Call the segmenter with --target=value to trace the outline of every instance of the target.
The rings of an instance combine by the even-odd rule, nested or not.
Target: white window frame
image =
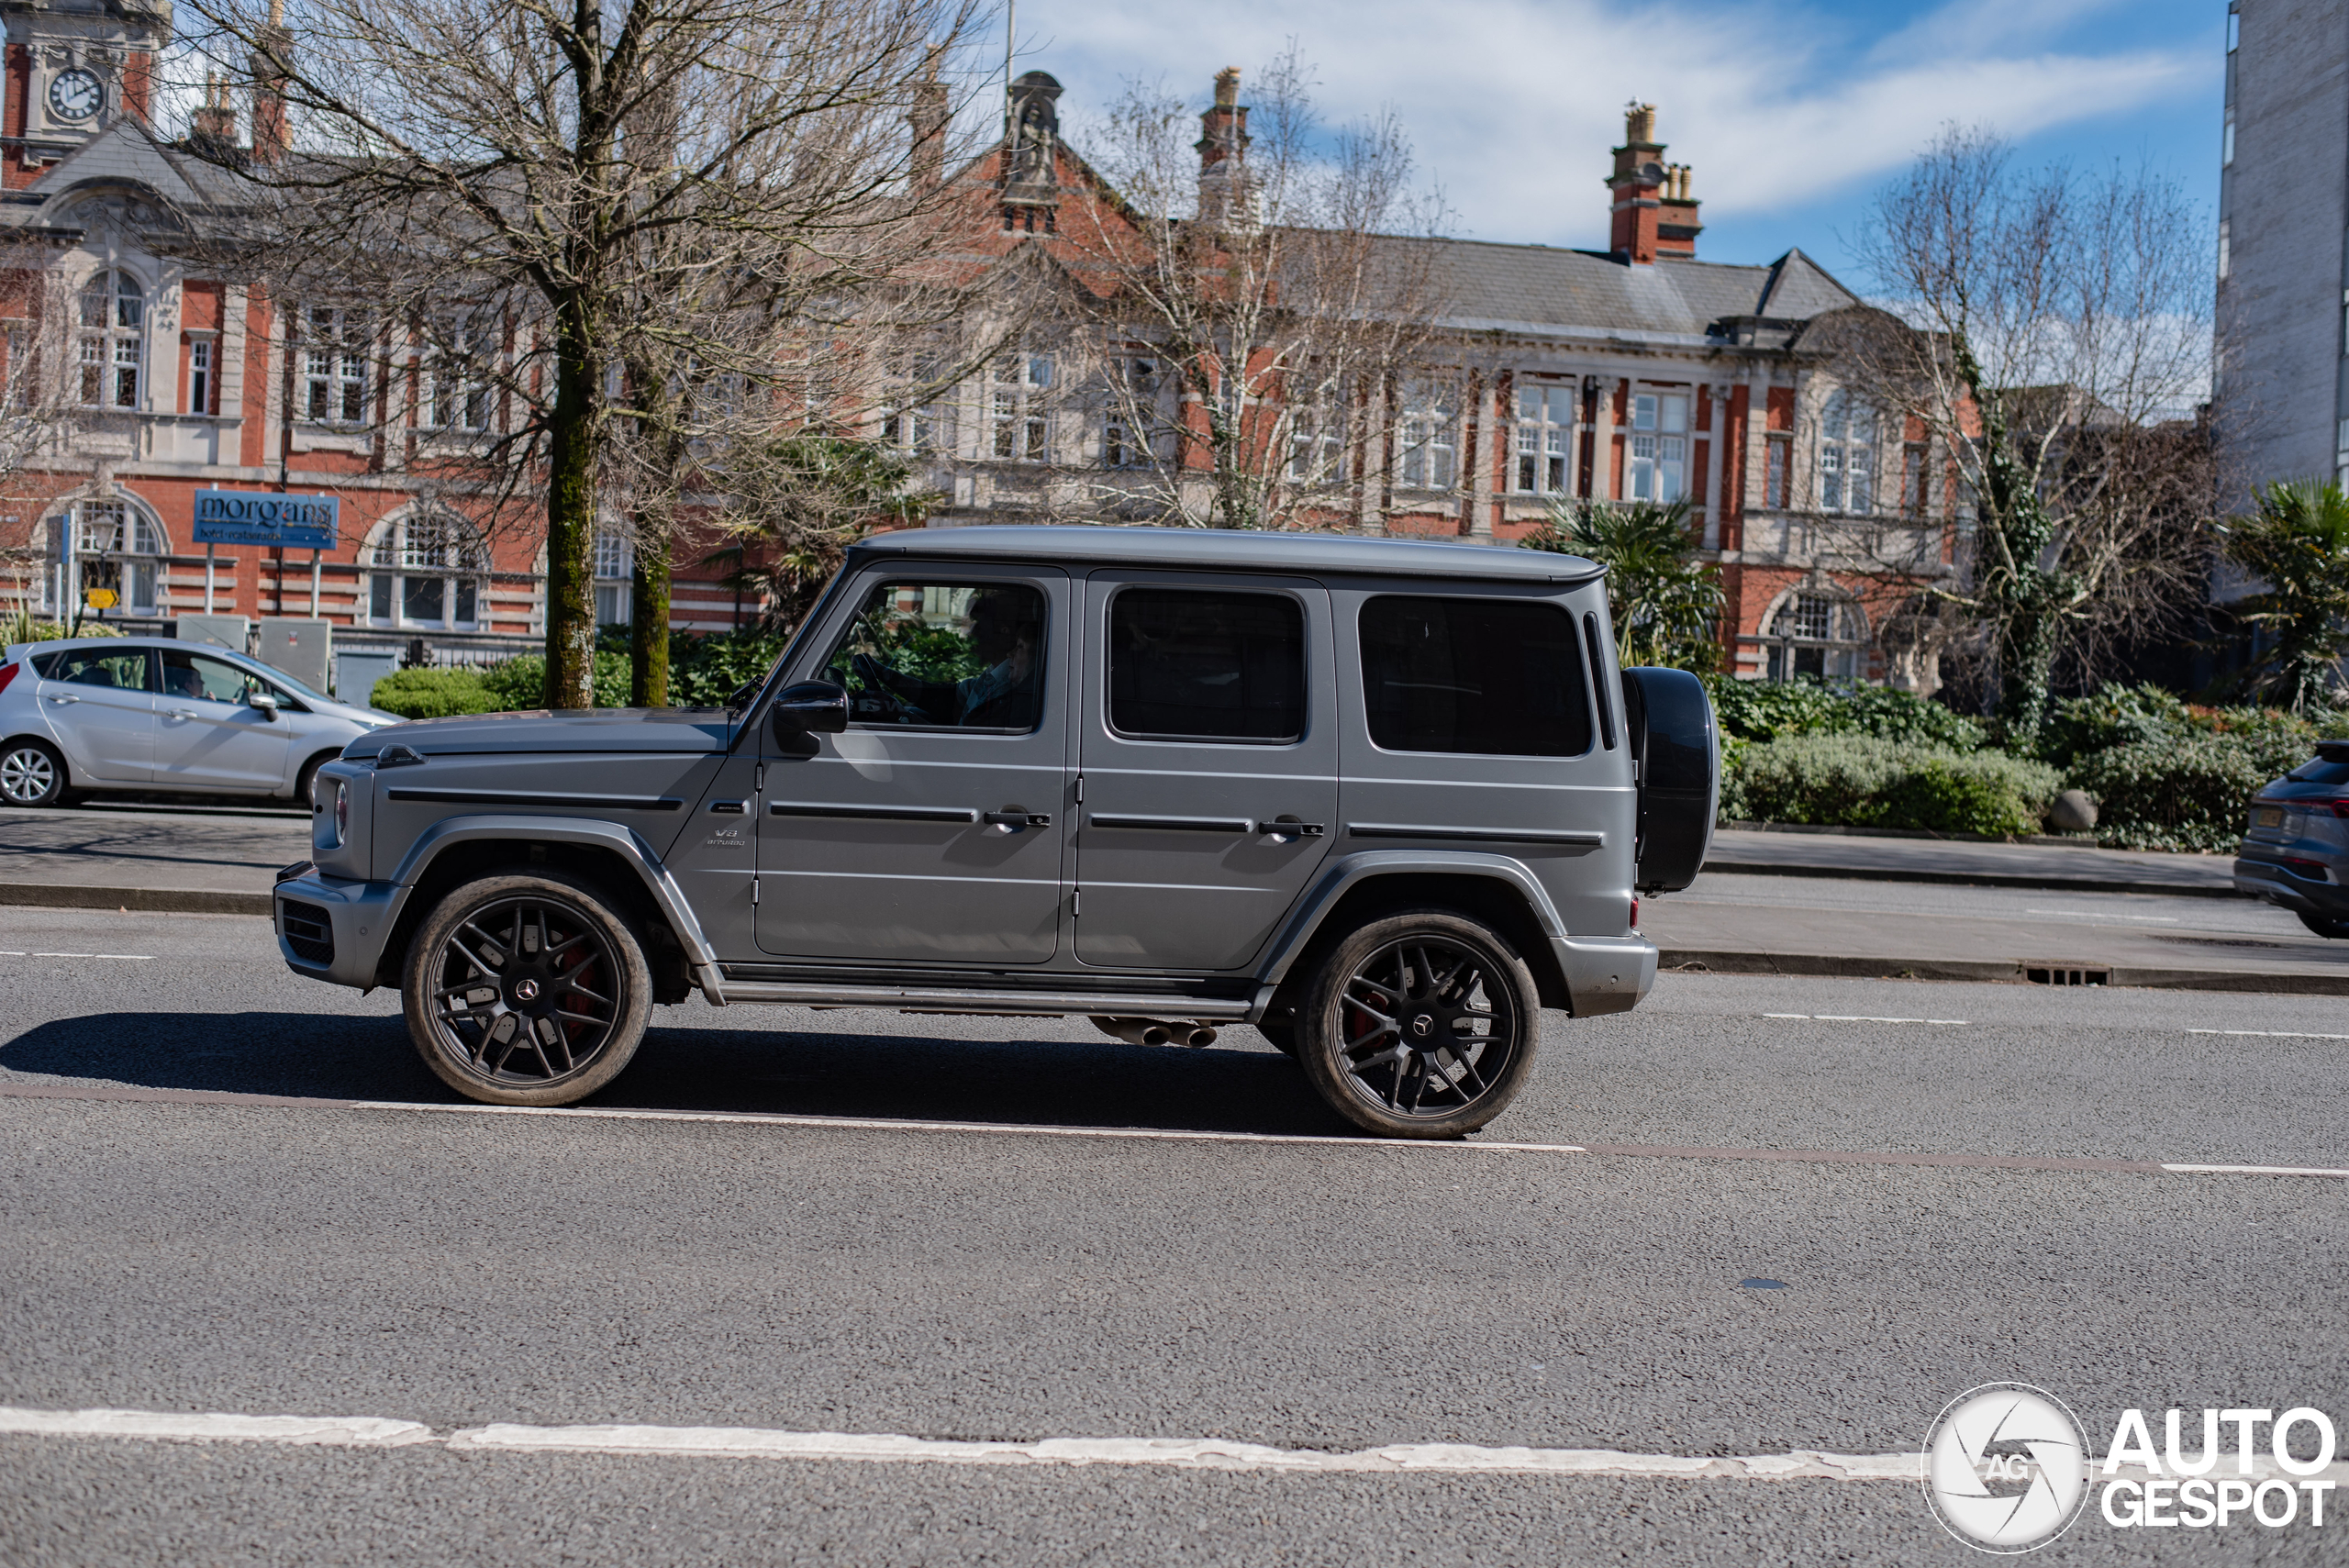
[[[370,325],[363,312],[339,307],[311,306],[301,314],[302,338],[301,421],[308,424],[351,427],[366,424],[371,402],[368,385]]]
[[[1579,432],[1580,388],[1576,383],[1520,380],[1515,385],[1515,427],[1508,483],[1511,494],[1562,496],[1570,494],[1574,477],[1573,455]]]
[[[596,626],[627,626],[632,622],[633,596],[633,544],[626,535],[611,531],[599,531],[592,541],[590,557]]]
[[[83,406],[135,411],[141,403],[146,332],[144,289],[128,270],[116,267],[99,269],[76,295],[78,401]]]
[[[1052,420],[1048,402],[1057,370],[1052,354],[1022,350],[997,356],[990,367],[987,381],[988,445],[985,455],[996,462],[1047,463],[1052,458]]]
[[[495,352],[495,338],[471,316],[458,316],[442,322],[440,340],[427,351],[421,379],[418,423],[424,428],[460,433],[477,433],[489,428],[493,408],[492,391],[482,367]]]
[[[215,336],[198,333],[189,336],[188,399],[184,413],[206,417],[216,413],[218,386],[220,339]]]
[[[471,525],[448,513],[408,511],[382,525],[362,556],[364,591],[363,614],[353,618],[373,627],[451,630],[484,630],[489,623],[489,564],[487,553]],[[439,618],[410,615],[409,606],[417,596],[417,585],[438,583],[441,613]],[[473,613],[470,618],[458,615],[470,597]]]
[[[43,574],[41,596],[45,612],[71,617],[87,588],[105,584],[91,582],[92,564],[111,568],[98,574],[114,578],[119,598],[111,609],[83,612],[100,618],[160,616],[168,609],[168,589],[164,578],[171,545],[160,523],[140,506],[120,495],[76,499],[50,519],[44,529],[56,543],[50,571]]]
[[[1426,385],[1407,389],[1396,428],[1396,488],[1442,495],[1458,487],[1458,411],[1448,386]]]
[[[1685,495],[1692,397],[1687,393],[1646,392],[1632,395],[1631,427],[1626,468],[1626,499],[1667,503],[1676,502]]]
[[[1868,632],[1865,613],[1855,599],[1820,588],[1808,587],[1792,590],[1773,611],[1766,638],[1765,678],[1774,682],[1791,681],[1799,673],[1815,673],[1824,682],[1856,682],[1865,678]],[[1817,671],[1798,671],[1798,664],[1817,663]]]
[[[1820,417],[1816,502],[1820,512],[1853,516],[1874,516],[1877,509],[1876,473],[1880,427],[1876,410],[1864,400],[1839,387],[1825,399]]]

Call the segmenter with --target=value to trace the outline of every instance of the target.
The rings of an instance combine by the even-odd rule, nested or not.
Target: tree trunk
[[[672,562],[672,518],[649,507],[638,515],[632,584],[630,660],[630,706],[641,707],[669,706],[670,594]]]
[[[551,422],[547,514],[547,584],[544,706],[554,709],[592,707],[595,627],[590,552],[595,528],[597,467],[602,433],[596,394],[596,367],[590,351],[596,337],[575,295],[559,313],[556,351],[556,399]]]

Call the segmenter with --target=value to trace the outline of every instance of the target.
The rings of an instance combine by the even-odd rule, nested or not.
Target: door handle
[[[1283,840],[1297,839],[1315,839],[1324,837],[1327,832],[1327,824],[1303,822],[1292,815],[1259,821],[1256,828],[1260,833]]]
[[[1014,832],[1031,827],[1041,828],[1050,827],[1052,819],[1049,815],[1008,808],[1000,811],[981,812],[979,819],[984,824]]]
[[[164,710],[166,717],[191,718],[197,716],[194,710],[180,708]]]
[[[51,694],[47,698],[52,705],[61,706],[76,703],[82,700],[78,695],[70,694]]]

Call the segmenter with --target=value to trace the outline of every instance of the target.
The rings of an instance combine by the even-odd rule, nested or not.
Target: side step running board
[[[863,1007],[958,1013],[1083,1016],[1178,1016],[1188,1018],[1245,1020],[1255,1005],[1249,999],[1211,999],[1166,995],[950,989],[741,981],[728,979],[721,982],[725,1003]]]

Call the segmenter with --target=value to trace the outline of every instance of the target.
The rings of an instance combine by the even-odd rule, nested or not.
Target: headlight
[[[350,808],[347,781],[334,780],[332,809],[333,848],[340,848],[346,842]]]

